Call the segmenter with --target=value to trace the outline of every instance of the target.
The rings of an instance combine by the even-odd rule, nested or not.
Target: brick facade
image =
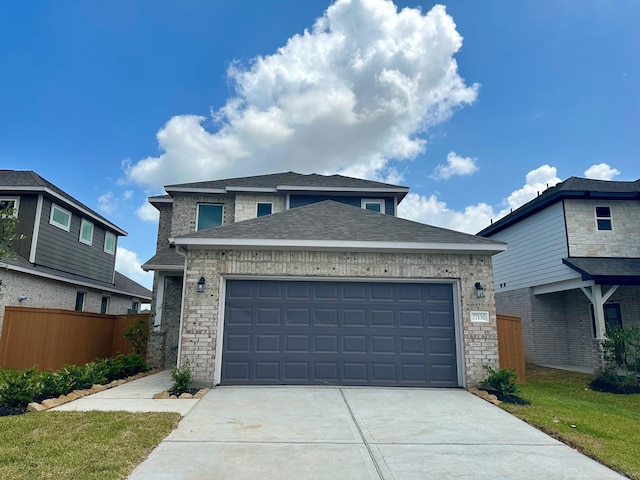
[[[206,204],[219,204],[223,205],[223,225],[234,223],[235,213],[235,195],[232,194],[228,195],[224,194],[214,195],[210,194],[204,195],[188,195],[174,194],[174,199],[171,226],[171,237],[192,233],[196,231],[197,205],[201,203]]]
[[[235,222],[256,218],[256,205],[258,202],[273,203],[272,213],[284,212],[286,208],[286,197],[283,195],[258,195],[236,194],[235,207]]]
[[[486,376],[483,365],[498,366],[495,309],[493,301],[491,255],[441,254],[316,252],[296,251],[223,250],[207,250],[191,249],[188,254],[181,345],[181,363],[188,359],[195,381],[210,385],[214,382],[216,347],[220,309],[221,280],[223,275],[260,276],[279,278],[343,278],[403,280],[410,279],[434,279],[457,280],[460,285],[460,315],[462,319],[462,329],[465,385],[475,385]],[[470,323],[470,310],[484,310],[490,312],[490,323]],[[474,286],[475,282],[481,282],[486,288],[486,297],[478,300]],[[207,277],[205,294],[197,293],[196,284],[201,275]]]

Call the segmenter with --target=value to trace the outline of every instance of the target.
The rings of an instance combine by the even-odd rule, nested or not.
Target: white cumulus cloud
[[[466,206],[462,211],[451,210],[444,201],[438,199],[435,195],[425,196],[414,193],[409,193],[398,207],[400,217],[432,225],[470,233],[476,233],[495,221],[534,198],[543,191],[562,181],[557,176],[557,169],[548,165],[544,165],[527,173],[524,186],[514,191],[497,206],[492,206],[483,202],[475,205]]]
[[[606,180],[611,180],[615,177],[620,174],[620,171],[616,169],[611,167],[605,163],[601,163],[593,165],[587,169],[584,173],[586,177],[591,179]]]
[[[453,152],[449,152],[447,156],[447,164],[445,165],[441,164],[437,165],[432,176],[435,180],[446,180],[454,176],[461,176],[470,175],[478,170],[477,159],[469,157],[462,157]]]
[[[145,201],[144,203],[140,205],[136,212],[139,218],[143,221],[156,223],[159,219],[159,211],[148,202]]]
[[[160,155],[124,163],[125,181],[157,190],[165,184],[289,170],[324,173],[340,172],[370,178],[398,178],[389,161],[410,159],[424,151],[426,142],[421,136],[428,128],[449,118],[456,109],[475,101],[479,86],[475,84],[468,86],[460,76],[454,56],[462,46],[462,39],[444,6],[437,5],[424,15],[419,9],[405,8],[399,11],[389,0],[336,0],[310,29],[293,36],[273,54],[254,58],[249,65],[234,63],[227,73],[236,93],[219,109],[212,112],[212,118],[186,114],[172,117],[157,133]]]
[[[114,196],[112,192],[106,192],[98,198],[98,207],[100,211],[106,214],[112,214],[116,210],[117,204],[115,200]]]
[[[123,247],[117,247],[115,269],[119,272],[151,290],[153,278],[153,273],[142,270],[140,261],[136,253]]]

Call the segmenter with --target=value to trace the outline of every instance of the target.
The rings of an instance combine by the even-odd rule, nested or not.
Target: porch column
[[[596,339],[604,339],[606,336],[606,326],[603,305],[620,286],[616,285],[613,286],[603,294],[602,292],[601,285],[595,284],[590,287],[590,291],[583,287],[580,288],[593,305],[595,323]]]

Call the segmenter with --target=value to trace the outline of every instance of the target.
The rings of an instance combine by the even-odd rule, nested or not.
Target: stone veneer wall
[[[284,212],[286,208],[286,197],[282,194],[278,195],[254,194],[250,195],[246,194],[236,194],[235,205],[235,222],[256,218],[256,205],[258,202],[271,203],[273,204],[272,213]]]
[[[170,245],[168,240],[171,236],[172,214],[172,204],[166,203],[160,203],[156,205],[159,211],[158,233],[157,236],[156,251],[161,251]]]
[[[384,278],[390,281],[397,279],[459,279],[461,284],[461,312],[463,323],[463,347],[465,379],[467,385],[475,385],[487,376],[482,365],[498,366],[498,357],[495,309],[493,301],[491,255],[363,253],[286,251],[263,251],[249,250],[237,251],[205,250],[191,249],[188,254],[188,262],[181,350],[181,361],[189,360],[194,381],[211,385],[214,381],[214,366],[219,318],[221,275],[247,275],[309,277],[310,281],[315,277]],[[490,323],[470,323],[470,310],[485,310],[490,312]],[[479,281],[486,287],[486,298],[477,299],[474,284]],[[203,274],[207,280],[205,294],[197,294],[196,283]]]
[[[234,223],[235,213],[235,195],[218,194],[202,195],[187,195],[173,194],[174,199],[172,217],[172,227],[171,236],[177,236],[191,233],[196,231],[197,205],[201,203],[206,204],[220,204],[224,205],[223,212],[223,225]]]
[[[565,200],[564,204],[569,248],[569,255],[576,257],[640,257],[640,202],[636,201],[592,200]],[[613,231],[598,231],[596,227],[595,206],[610,206],[613,222]]]
[[[166,332],[165,343],[164,366],[176,365],[177,361],[179,337],[179,328],[182,297],[183,281],[183,276],[167,276],[165,279],[163,310],[161,330]]]

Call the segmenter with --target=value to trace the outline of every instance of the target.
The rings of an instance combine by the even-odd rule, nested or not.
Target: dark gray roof
[[[142,265],[143,270],[176,270],[184,268],[185,261],[185,257],[178,254],[174,248],[167,247],[166,249],[158,252],[151,258]]]
[[[176,238],[176,244],[220,245],[219,240],[229,240],[228,244],[240,243],[244,240],[263,241],[268,244],[270,240],[281,240],[293,243],[297,241],[334,242],[359,242],[364,247],[372,242],[388,244],[392,248],[400,248],[400,244],[428,244],[433,246],[458,245],[485,251],[491,250],[502,251],[505,244],[477,236],[423,224],[370,211],[360,208],[329,200],[288,210],[284,212],[184,235]]]
[[[126,235],[126,232],[101,215],[79,201],[67,193],[33,171],[0,169],[0,190],[21,192],[22,191],[37,191],[44,192],[48,190],[61,198],[71,206],[77,209],[82,209],[99,221],[115,230],[121,235]]]
[[[490,236],[545,208],[550,205],[563,199],[586,199],[609,200],[640,200],[640,179],[633,181],[614,181],[598,180],[576,177],[570,178],[546,190],[536,197],[513,212],[480,231],[477,235]]]
[[[7,265],[9,269],[12,269],[35,275],[49,277],[54,277],[59,280],[75,284],[88,286],[93,288],[105,290],[150,301],[152,292],[146,288],[122,274],[116,271],[114,277],[114,283],[104,282],[39,265],[34,265],[22,256],[16,254],[15,258],[11,259],[3,258],[0,262]]]
[[[640,258],[615,258],[593,257],[589,258],[585,257],[570,257],[563,259],[563,263],[580,273],[584,281],[592,280],[597,284],[636,285],[640,285]]]
[[[301,174],[293,172],[286,172],[273,174],[245,177],[179,184],[169,185],[165,187],[168,192],[176,188],[184,189],[188,188],[201,189],[225,189],[230,187],[243,188],[260,188],[295,187],[340,188],[351,189],[355,188],[390,189],[404,189],[408,191],[408,187],[338,175]]]

